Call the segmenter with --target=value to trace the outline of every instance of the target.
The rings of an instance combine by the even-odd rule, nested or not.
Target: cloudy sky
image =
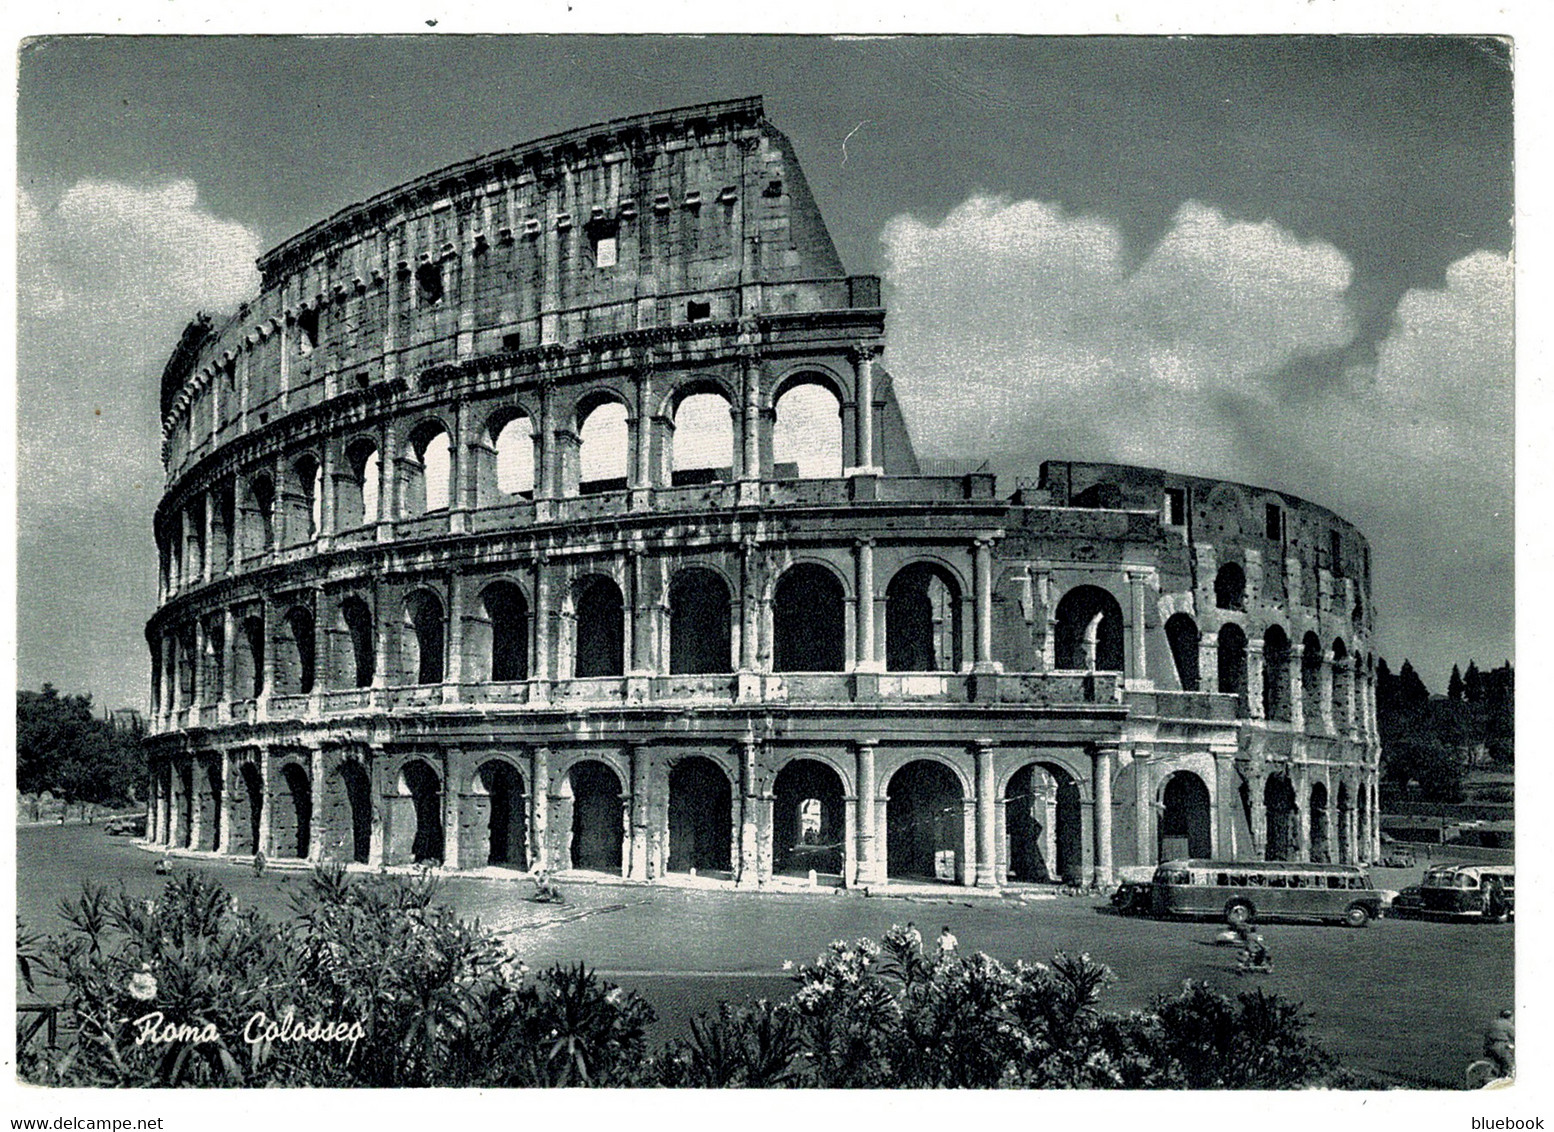
[[[180,329],[196,309],[225,310],[256,290],[255,255],[344,206],[447,163],[578,125],[711,99],[764,94],[769,117],[792,139],[848,269],[885,277],[890,366],[921,454],[989,457],[1004,476],[1034,475],[1042,458],[1133,461],[1284,489],[1335,509],[1361,526],[1372,541],[1380,651],[1396,667],[1409,657],[1436,691],[1455,662],[1513,659],[1511,52],[1499,41],[1431,38],[1073,39],[480,38],[50,39],[25,46],[19,64],[19,683],[93,692],[101,704],[142,704],[150,681],[141,628],[156,599],[150,517],[160,488],[157,376]]]

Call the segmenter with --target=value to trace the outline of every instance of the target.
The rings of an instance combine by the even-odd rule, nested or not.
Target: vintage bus
[[[1441,864],[1427,870],[1420,887],[1421,915],[1442,918],[1475,918],[1502,922],[1513,917],[1515,892],[1514,865]]]
[[[1161,864],[1155,872],[1152,887],[1152,909],[1157,916],[1222,917],[1233,926],[1254,920],[1283,919],[1311,919],[1344,923],[1356,928],[1381,915],[1383,895],[1359,866],[1293,862],[1179,860]]]

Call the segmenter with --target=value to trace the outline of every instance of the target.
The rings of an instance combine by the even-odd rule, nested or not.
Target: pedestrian
[[[938,938],[937,943],[940,958],[948,958],[954,954],[958,947],[958,940],[951,930],[949,925],[944,925],[941,934]]]
[[[1512,1009],[1503,1009],[1496,1018],[1492,1020],[1485,1029],[1483,1037],[1483,1055],[1495,1063],[1502,1079],[1514,1076],[1514,1015]]]
[[[906,927],[905,933],[908,942],[914,951],[920,953],[922,948],[922,939],[921,932],[916,927],[914,922],[909,921]]]

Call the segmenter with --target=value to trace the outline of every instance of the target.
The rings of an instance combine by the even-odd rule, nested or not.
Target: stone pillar
[[[148,766],[149,778],[146,801],[146,829],[145,840],[149,843],[154,844],[158,842],[157,831],[157,804],[158,772],[156,762]]]
[[[1357,790],[1351,785],[1349,793],[1350,804],[1344,815],[1346,836],[1348,851],[1346,863],[1357,863],[1359,858],[1358,825],[1358,797]]]
[[[267,857],[272,856],[272,831],[274,808],[271,795],[272,785],[271,763],[272,759],[269,750],[261,747],[255,760],[259,774],[261,803],[256,853],[261,853]]]
[[[854,879],[860,885],[876,883],[883,879],[878,866],[876,835],[877,809],[876,752],[877,739],[859,740],[856,745],[857,773],[857,873]]]
[[[398,515],[397,470],[398,466],[396,429],[388,424],[384,429],[378,465],[379,481],[378,503],[376,520],[377,542],[391,541],[394,533],[394,522]]]
[[[649,810],[649,776],[650,760],[643,746],[633,744],[628,747],[631,778],[629,858],[626,875],[632,879],[643,880],[650,879],[648,855],[650,833]]]
[[[461,686],[463,682],[465,581],[463,575],[455,569],[448,578],[448,607],[446,640],[447,656],[441,700],[445,703],[459,702],[461,695]]]
[[[1248,775],[1248,786],[1251,803],[1251,826],[1254,859],[1261,860],[1266,859],[1267,849],[1267,810],[1265,802],[1265,793],[1268,774],[1264,771],[1258,771]]]
[[[760,742],[748,735],[740,740],[741,796],[741,818],[737,886],[741,888],[755,888],[760,884],[760,861],[758,821],[760,802],[756,777],[756,769]]]
[[[976,539],[974,545],[974,565],[976,592],[975,611],[976,630],[974,670],[984,672],[996,672],[997,668],[992,655],[992,562],[990,539]]]
[[[1149,573],[1145,571],[1128,570],[1127,575],[1130,588],[1132,631],[1126,672],[1131,680],[1148,681],[1146,620]]]
[[[549,563],[546,556],[540,554],[534,561],[534,583],[535,603],[533,627],[533,662],[531,666],[531,678],[538,682],[537,690],[541,693],[541,700],[548,700],[548,681],[554,678],[551,595]]]
[[[214,511],[219,502],[216,492],[208,492],[203,495],[201,580],[206,583],[211,582],[213,575],[214,543]],[[212,383],[211,389],[219,388],[220,381]]]
[[[1205,632],[1200,635],[1199,650],[1199,686],[1202,691],[1210,693],[1218,693],[1218,662],[1217,635]]]
[[[874,539],[865,538],[854,541],[857,595],[856,610],[856,651],[853,668],[858,671],[877,672],[883,669],[875,660],[875,584],[873,555]]]
[[[761,412],[761,368],[759,354],[747,353],[741,357],[741,367],[743,388],[741,426],[741,459],[740,476],[741,480],[758,483],[762,477],[760,432]],[[751,498],[748,502],[755,502],[757,498]],[[746,501],[742,495],[741,502]]]
[[[461,781],[464,772],[462,750],[458,747],[444,747],[442,751],[443,773],[443,791],[442,795],[444,836],[443,863],[446,867],[456,869],[463,866],[460,845],[460,819]]]
[[[1336,734],[1336,723],[1333,690],[1337,677],[1338,662],[1330,657],[1324,657],[1319,680],[1319,706],[1323,731],[1329,735]]]
[[[380,744],[370,744],[368,750],[366,765],[369,783],[371,813],[370,818],[369,865],[380,866],[386,861],[388,848],[385,794],[387,790],[385,779],[389,769],[386,749]]]
[[[325,755],[322,745],[316,745],[310,748],[310,782],[311,804],[310,841],[307,858],[315,864],[324,860],[330,831],[326,784]]]
[[[548,802],[551,785],[549,769],[550,749],[545,746],[537,746],[531,751],[530,780],[530,824],[528,833],[531,865],[531,872],[544,873],[551,869],[548,838]]]
[[[191,720],[191,724],[199,724],[198,710],[205,701],[209,690],[207,686],[210,677],[206,655],[207,636],[204,619],[196,618],[193,625],[194,639],[193,662],[194,668],[192,684],[192,701],[190,706],[194,709],[194,716]]]
[[[231,855],[233,842],[232,834],[237,818],[237,809],[233,786],[233,757],[231,753],[223,751],[220,756],[221,806],[221,818],[216,850],[221,855]]]
[[[628,427],[632,430],[631,465],[628,471],[630,478],[629,486],[634,489],[632,502],[636,503],[636,491],[645,491],[655,486],[652,455],[654,446],[653,425],[654,415],[652,406],[653,392],[653,377],[651,369],[644,367],[636,371],[636,408]]]
[[[190,815],[189,848],[196,850],[201,848],[207,816],[205,810],[201,779],[203,768],[198,757],[191,757],[190,794]]]
[[[1296,861],[1311,862],[1311,786],[1305,765],[1297,762],[1291,768],[1291,782],[1295,793],[1296,815]]]
[[[387,688],[391,682],[389,676],[389,644],[394,628],[386,608],[388,601],[387,581],[379,574],[373,578],[374,666],[372,688],[377,689]]]
[[[223,611],[223,640],[222,685],[220,691],[221,702],[230,703],[234,698],[234,674],[237,644],[238,623],[232,607],[226,607]]]
[[[1098,744],[1093,748],[1094,846],[1094,882],[1099,885],[1110,885],[1113,878],[1111,781],[1118,748],[1112,745]]]
[[[1291,726],[1295,732],[1304,731],[1305,721],[1303,672],[1304,670],[1304,648],[1300,640],[1290,642],[1287,671]]]
[[[1256,639],[1248,639],[1246,647],[1247,679],[1246,697],[1248,718],[1261,719],[1265,718],[1264,690],[1264,665],[1263,642],[1260,638]]]
[[[1135,745],[1131,752],[1131,761],[1134,774],[1134,816],[1136,865],[1156,864],[1155,814],[1151,789],[1149,764],[1150,753]]]
[[[1357,740],[1356,727],[1356,666],[1354,657],[1348,657],[1342,664],[1342,678],[1345,682],[1347,690],[1345,708],[1343,734],[1353,740]]]
[[[336,467],[336,454],[334,445],[327,443],[322,448],[318,489],[321,493],[320,504],[320,520],[317,538],[320,550],[327,548],[329,538],[337,532]]]
[[[873,407],[873,361],[879,349],[874,343],[860,343],[853,350],[856,377],[855,386],[855,438],[856,466],[848,471],[854,474],[878,474],[878,465],[875,458]]]
[[[449,534],[460,534],[468,530],[468,518],[473,499],[476,461],[470,457],[471,425],[468,404],[461,402],[455,406],[452,416],[452,433],[449,438],[450,463],[448,493]]]
[[[975,886],[985,888],[998,888],[996,827],[997,805],[995,779],[995,760],[996,744],[987,740],[977,740],[973,745],[976,774],[976,840]]]

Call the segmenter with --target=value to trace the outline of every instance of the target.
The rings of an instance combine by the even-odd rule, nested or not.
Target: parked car
[[[1423,908],[1422,889],[1420,885],[1411,885],[1398,892],[1386,906],[1384,914],[1389,917],[1406,919],[1411,918],[1419,918]]]
[[[1147,915],[1151,913],[1152,905],[1152,883],[1147,881],[1125,881],[1120,883],[1111,897],[1112,906],[1119,912],[1126,915]]]
[[[1417,862],[1416,854],[1411,846],[1396,844],[1384,847],[1384,854],[1378,863],[1380,867],[1391,868],[1410,868],[1416,866]]]
[[[129,836],[140,837],[145,835],[147,820],[145,814],[139,814],[112,819],[104,824],[104,831],[111,836]]]

